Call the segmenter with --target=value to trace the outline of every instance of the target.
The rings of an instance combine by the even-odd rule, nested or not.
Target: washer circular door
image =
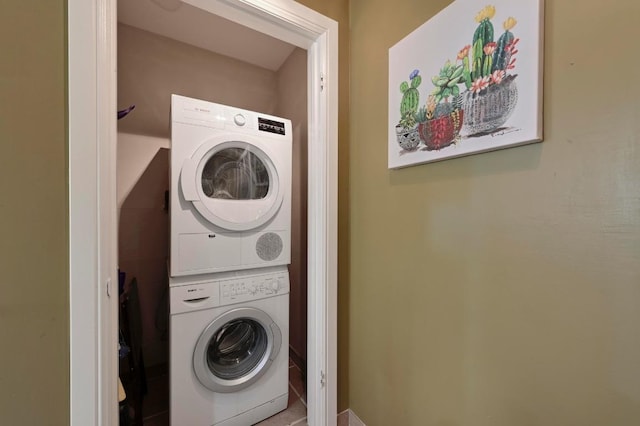
[[[194,372],[201,384],[212,391],[226,393],[233,392],[246,388],[258,380],[269,368],[279,352],[282,340],[281,331],[268,314],[256,308],[244,307],[231,310],[219,316],[206,327],[197,341],[193,357]]]
[[[215,225],[231,231],[244,231],[253,229],[266,223],[278,212],[283,200],[283,188],[280,182],[276,165],[273,159],[259,147],[259,140],[244,135],[241,140],[231,140],[221,141],[221,138],[215,138],[203,143],[190,159],[185,160],[181,173],[181,187],[184,198],[192,203],[195,208],[206,220]]]

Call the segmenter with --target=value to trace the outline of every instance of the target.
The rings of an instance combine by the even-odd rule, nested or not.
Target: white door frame
[[[70,417],[72,426],[117,425],[117,283],[116,122],[116,98],[117,0],[68,0],[69,182],[70,317]],[[336,22],[292,0],[182,0],[188,3],[305,49],[308,53],[308,195],[308,358],[307,362],[308,424],[312,426],[335,426],[337,413],[337,206],[338,26]]]

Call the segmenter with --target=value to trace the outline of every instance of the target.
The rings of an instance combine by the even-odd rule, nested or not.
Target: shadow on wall
[[[169,246],[169,214],[165,201],[165,194],[169,186],[169,149],[161,148],[157,152],[122,203],[119,214],[119,269],[127,274],[127,281],[136,278],[138,283],[142,329],[142,345],[145,367],[168,363],[168,289],[166,264]]]
[[[119,132],[117,146],[117,204],[119,209],[122,208],[123,204],[138,183],[160,149],[164,148],[167,152],[170,147],[170,140],[166,138],[161,138],[149,136]]]

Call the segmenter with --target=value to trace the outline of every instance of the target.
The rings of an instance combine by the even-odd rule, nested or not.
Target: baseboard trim
[[[338,426],[366,426],[364,422],[350,409],[348,409],[338,414]]]
[[[349,426],[366,426],[364,422],[350,409],[349,410]]]

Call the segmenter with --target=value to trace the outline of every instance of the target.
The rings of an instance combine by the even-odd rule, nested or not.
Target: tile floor
[[[301,371],[291,360],[289,366],[289,401],[287,409],[257,424],[256,426],[289,426],[298,425],[302,426],[306,425],[306,417],[307,413],[306,400],[306,393]],[[168,374],[163,374],[148,379],[148,393],[144,400],[143,409],[143,424],[146,426],[169,426],[169,391]]]
[[[143,402],[143,426],[169,426],[170,422],[169,417],[169,377],[167,371],[165,373],[155,377],[148,378],[147,382],[148,386],[148,392]]]
[[[255,426],[289,426],[298,425],[302,426],[307,424],[306,420],[307,416],[306,396],[306,392],[302,377],[301,369],[290,360],[289,365],[289,400],[287,409],[263,421],[256,424]]]

